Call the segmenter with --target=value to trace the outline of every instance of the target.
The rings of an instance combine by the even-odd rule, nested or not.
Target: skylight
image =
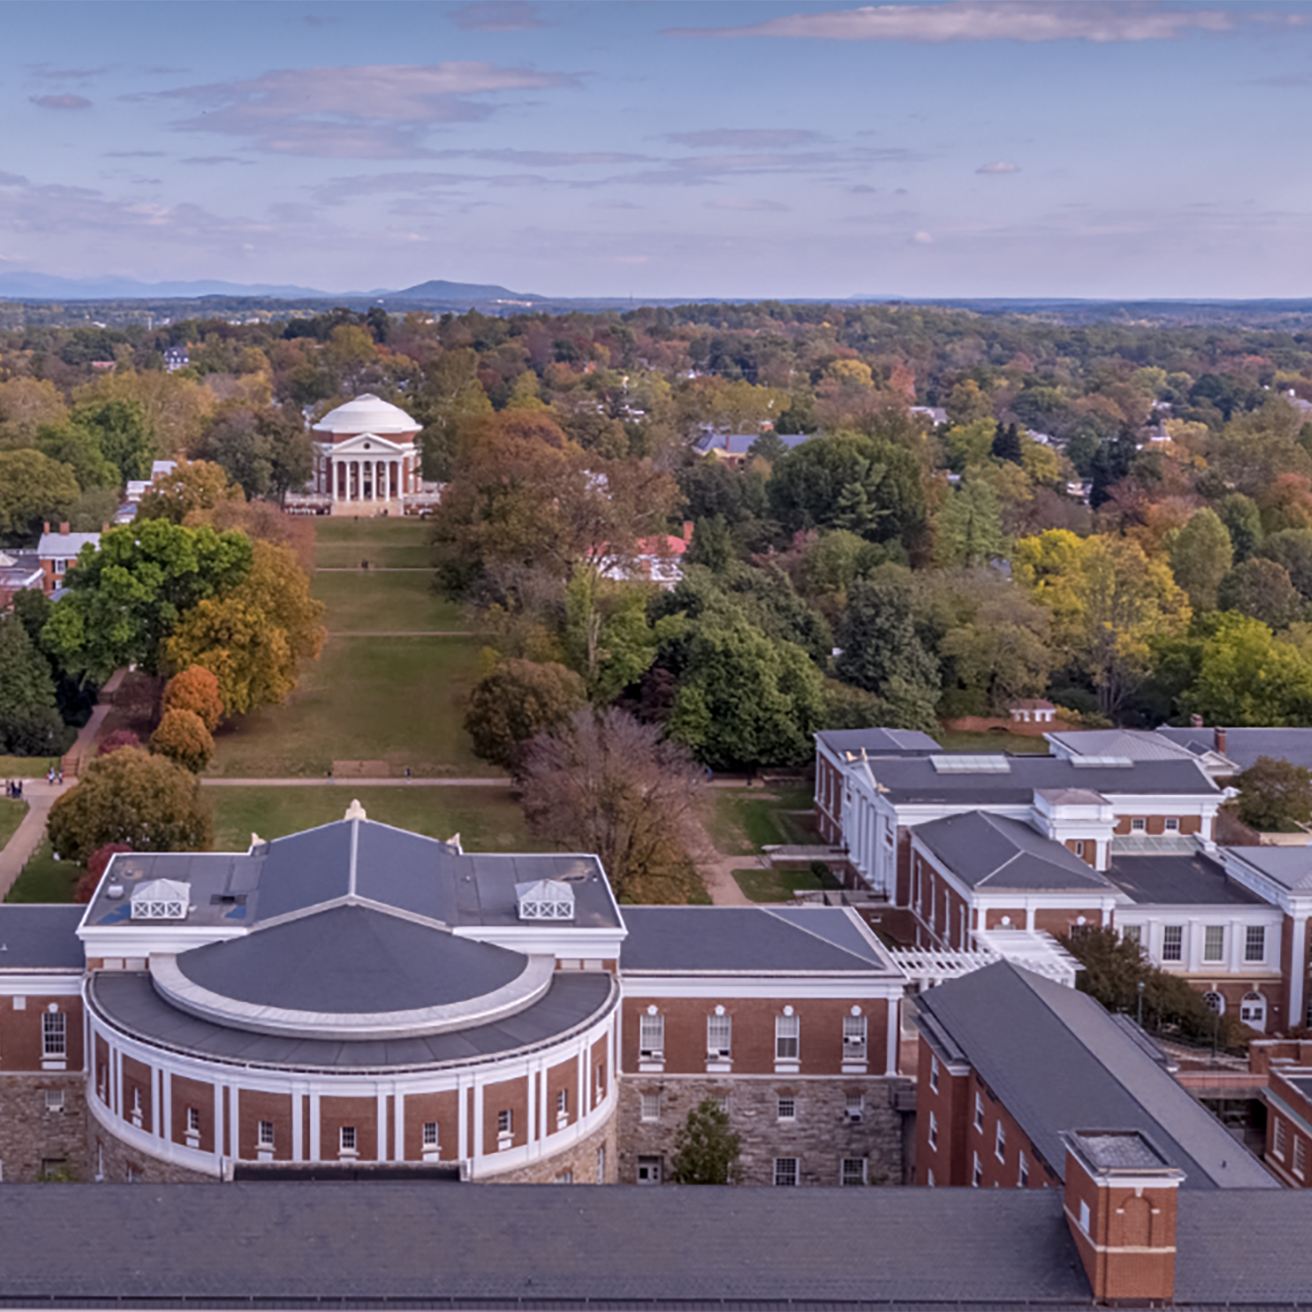
[[[574,920],[574,892],[572,888],[556,880],[543,880],[516,884],[519,920]]]
[[[131,894],[131,920],[182,920],[187,918],[190,896],[190,883],[159,879],[142,884]]]
[[[1087,756],[1073,756],[1070,760],[1071,765],[1076,768],[1131,768],[1134,763],[1131,758],[1118,756],[1104,755],[1091,755]]]
[[[1000,755],[934,755],[929,758],[936,773],[1010,773],[1010,763],[1007,757]]]

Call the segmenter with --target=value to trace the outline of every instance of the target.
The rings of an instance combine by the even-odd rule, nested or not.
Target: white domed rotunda
[[[420,492],[420,457],[415,441],[420,429],[419,423],[401,409],[368,392],[330,411],[311,428],[315,436],[315,460],[312,487],[317,494],[330,496],[333,514],[402,514],[406,497]]]

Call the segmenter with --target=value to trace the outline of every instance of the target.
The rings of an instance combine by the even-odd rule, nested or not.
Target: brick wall
[[[604,1124],[572,1146],[529,1165],[502,1173],[479,1177],[489,1183],[557,1183],[598,1184],[597,1173],[600,1162],[604,1178],[599,1183],[613,1184],[618,1182],[616,1137],[617,1118],[611,1115]]]
[[[66,1069],[70,1071],[83,1069],[83,1039],[82,1002],[79,996],[44,996],[33,994],[22,997],[0,996],[0,1071],[41,1071],[43,1058],[43,1016],[52,1008],[65,1016]]]

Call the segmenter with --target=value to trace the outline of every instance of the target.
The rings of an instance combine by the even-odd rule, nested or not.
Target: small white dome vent
[[[574,892],[570,887],[557,881],[545,879],[524,883],[519,883],[515,885],[518,904],[518,915],[520,920],[573,920],[575,912]]]
[[[133,891],[130,901],[132,920],[183,920],[187,918],[190,902],[190,883],[159,879],[141,885]]]

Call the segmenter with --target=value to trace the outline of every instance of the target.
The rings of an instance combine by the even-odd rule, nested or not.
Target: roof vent
[[[181,920],[187,918],[190,896],[190,883],[162,879],[148,882],[138,887],[131,896],[131,919],[136,920]]]
[[[124,894],[124,886],[120,883],[111,883],[106,888],[105,892],[108,899],[115,900],[121,899]]]
[[[518,915],[520,920],[573,920],[575,903],[573,889],[557,881],[545,879],[526,883],[517,883],[515,887],[518,903]]]
[[[352,820],[367,820],[367,816],[364,808],[358,799],[353,799],[345,812],[344,819],[349,821]]]

